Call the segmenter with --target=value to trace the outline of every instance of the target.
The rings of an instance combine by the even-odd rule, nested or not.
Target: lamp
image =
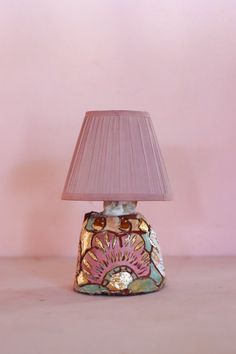
[[[71,200],[104,201],[104,210],[100,212],[92,211],[85,214],[79,241],[78,257],[74,288],[77,292],[92,294],[109,294],[128,295],[151,292],[158,290],[164,285],[165,273],[161,251],[156,234],[145,217],[136,210],[137,201],[163,201],[172,199],[167,174],[150,115],[146,112],[122,110],[114,111],[90,111],[86,113],[74,152],[61,199]]]

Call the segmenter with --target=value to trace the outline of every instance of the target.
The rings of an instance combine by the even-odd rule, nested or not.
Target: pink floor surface
[[[193,258],[165,257],[167,271],[167,286],[159,292],[145,295],[125,297],[90,296],[72,292],[72,286],[75,268],[75,260],[71,259],[46,258],[32,259],[0,259],[0,354],[68,354],[72,353],[87,354],[174,354],[236,354],[236,257],[197,257]]]

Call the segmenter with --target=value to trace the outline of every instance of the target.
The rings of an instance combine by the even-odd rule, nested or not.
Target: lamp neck
[[[103,214],[109,216],[118,216],[123,215],[132,214],[136,212],[137,201],[104,201],[104,207]]]

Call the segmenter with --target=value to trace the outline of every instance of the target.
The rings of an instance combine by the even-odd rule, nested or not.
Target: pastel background
[[[72,154],[85,111],[104,109],[124,109],[147,110],[152,116],[167,167],[175,198],[173,202],[141,202],[138,209],[146,215],[158,233],[164,255],[227,255],[236,253],[236,215],[235,210],[236,188],[236,116],[236,0],[152,0],[97,0],[93,1],[65,0],[0,0],[0,101],[1,161],[0,165],[1,181],[1,212],[0,255],[5,256],[75,256],[83,214],[91,210],[101,210],[102,202],[68,202],[59,200]]]

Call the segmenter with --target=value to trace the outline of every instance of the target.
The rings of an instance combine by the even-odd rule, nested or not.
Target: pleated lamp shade
[[[62,199],[72,200],[115,201],[132,201],[171,200],[171,195],[167,173],[150,116],[147,112],[133,111],[126,111],[90,111],[86,113],[78,139],[68,173],[62,197]]]

